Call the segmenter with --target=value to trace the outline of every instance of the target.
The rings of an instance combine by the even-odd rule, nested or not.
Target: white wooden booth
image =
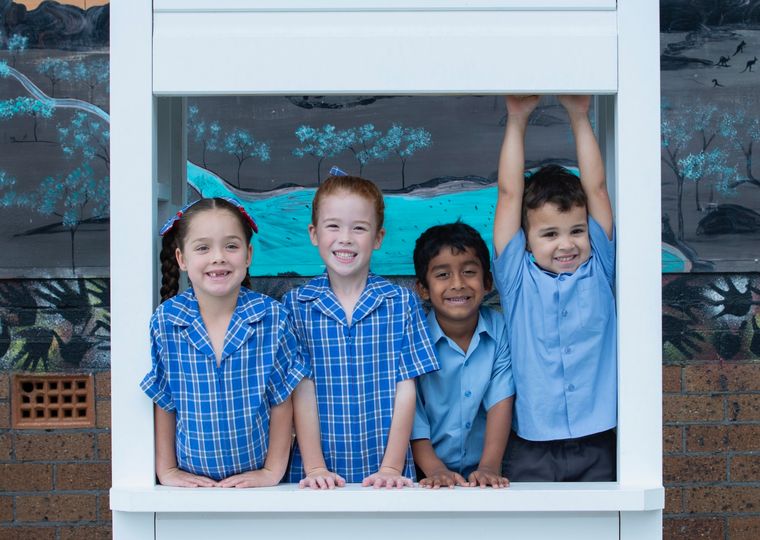
[[[113,486],[110,494],[115,539],[274,538],[415,537],[459,538],[474,534],[494,538],[643,540],[661,537],[663,494],[661,475],[661,334],[659,89],[658,0],[190,0],[111,0],[111,136],[112,438]],[[513,484],[508,490],[372,490],[353,486],[329,492],[300,490],[291,485],[251,490],[177,489],[154,486],[152,405],[137,386],[150,364],[147,323],[155,306],[157,223],[183,202],[186,152],[183,97],[194,95],[458,94],[561,93],[599,94],[597,121],[615,203],[618,243],[617,295],[619,350],[618,482],[586,484]]]

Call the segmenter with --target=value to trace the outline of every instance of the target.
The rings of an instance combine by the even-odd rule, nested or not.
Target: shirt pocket
[[[580,327],[584,330],[590,332],[598,332],[602,331],[609,317],[609,313],[608,304],[611,293],[604,283],[600,283],[599,280],[589,278],[579,281],[578,286],[578,291],[580,315]]]

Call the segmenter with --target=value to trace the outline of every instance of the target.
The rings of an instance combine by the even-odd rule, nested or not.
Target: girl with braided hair
[[[288,312],[276,301],[250,290],[248,271],[252,256],[251,238],[258,226],[238,201],[225,198],[207,198],[192,203],[170,218],[161,230],[162,302],[151,318],[152,368],[142,381],[141,388],[154,401],[156,474],[160,484],[181,487],[255,487],[276,485],[285,473],[290,449],[292,422],[291,392],[310,369],[301,353]],[[180,271],[187,272],[191,287],[178,295]]]

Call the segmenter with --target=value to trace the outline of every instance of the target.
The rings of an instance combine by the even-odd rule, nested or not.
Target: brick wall
[[[696,276],[665,277],[663,292],[664,313],[663,418],[664,483],[666,488],[666,505],[664,519],[664,539],[756,540],[760,538],[760,376],[758,314],[756,306],[760,301],[760,278],[756,275],[702,275]]]
[[[16,430],[10,429],[10,400],[11,376],[7,373],[0,373],[0,539],[38,540],[97,539],[111,537],[111,517],[108,500],[108,490],[111,484],[110,469],[110,371],[102,371],[95,374],[96,410],[96,427],[86,429],[65,429]]]

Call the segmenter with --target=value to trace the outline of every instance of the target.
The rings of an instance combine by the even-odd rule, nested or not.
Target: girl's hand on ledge
[[[336,473],[330,471],[324,467],[320,467],[309,472],[306,477],[299,482],[299,488],[326,489],[333,489],[336,487],[344,487],[346,483],[344,478]]]
[[[157,474],[160,485],[175,487],[216,487],[220,484],[209,478],[184,471],[176,467],[174,467]]]
[[[406,486],[412,487],[413,483],[411,479],[404,476],[397,470],[390,467],[381,467],[379,471],[365,478],[362,482],[362,487],[367,487],[371,486],[375,488],[380,488],[384,487],[389,488],[402,488]]]
[[[277,473],[265,467],[255,471],[251,471],[231,476],[219,482],[218,486],[225,488],[247,488],[275,486],[279,483],[283,475],[282,473]]]

